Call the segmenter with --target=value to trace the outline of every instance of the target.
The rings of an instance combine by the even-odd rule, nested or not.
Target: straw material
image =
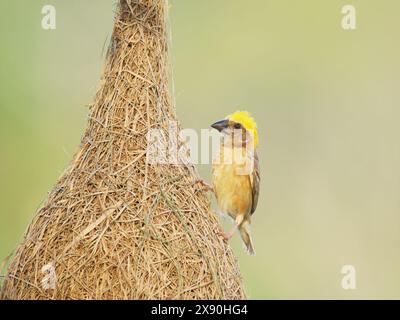
[[[166,27],[167,3],[162,0],[121,0],[118,11],[101,87],[91,108],[87,128],[82,139],[80,149],[34,218],[8,269],[0,297],[6,299],[246,299],[236,259],[228,245],[215,234],[219,227],[218,220],[211,210],[208,195],[193,182],[199,178],[194,167],[189,165],[150,164],[147,158],[147,134],[150,129],[163,129],[168,136],[169,120],[176,120],[174,106],[170,101]]]

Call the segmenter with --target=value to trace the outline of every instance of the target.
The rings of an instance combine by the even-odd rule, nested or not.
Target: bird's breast
[[[243,161],[223,161],[219,158],[213,162],[213,183],[218,204],[219,207],[222,212],[228,214],[234,218],[239,214],[246,215],[250,213],[252,205],[252,193],[249,175],[243,172]]]

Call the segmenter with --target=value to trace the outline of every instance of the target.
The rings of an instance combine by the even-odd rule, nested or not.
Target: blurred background
[[[202,129],[239,108],[252,112],[259,125],[262,181],[259,207],[254,216],[252,230],[257,254],[254,258],[245,254],[238,236],[233,237],[232,245],[238,258],[249,295],[256,299],[321,299],[400,298],[400,100],[399,83],[400,77],[399,0],[351,0],[357,11],[357,30],[345,31],[341,26],[341,8],[350,1],[290,0],[205,0],[199,1],[171,0],[170,17],[173,39],[171,57],[173,62],[177,111],[184,128]],[[14,250],[37,209],[77,150],[88,112],[86,105],[91,103],[98,87],[105,54],[111,34],[116,0],[0,0],[0,38],[2,42],[0,53],[0,261]],[[41,8],[47,4],[55,5],[57,12],[57,29],[49,32],[41,28]],[[343,265],[354,265],[356,272],[356,290],[344,290],[341,285]],[[198,168],[205,179],[210,181],[210,166],[202,165]]]

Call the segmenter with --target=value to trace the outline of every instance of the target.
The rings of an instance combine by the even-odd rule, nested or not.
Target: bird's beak
[[[225,120],[221,120],[211,125],[211,127],[219,131],[220,132],[224,129],[228,127],[229,123],[229,120],[227,119],[223,119]]]

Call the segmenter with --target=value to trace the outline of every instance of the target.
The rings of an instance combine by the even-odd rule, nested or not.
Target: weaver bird
[[[258,145],[258,135],[256,123],[249,113],[244,111],[237,111],[224,119],[213,124],[211,127],[219,131],[222,135],[219,153],[213,161],[212,171],[213,185],[213,190],[215,194],[219,208],[221,212],[228,215],[234,220],[235,224],[234,228],[227,234],[222,233],[223,237],[228,240],[232,237],[237,229],[238,229],[247,251],[250,255],[254,255],[255,253],[250,233],[251,218],[256,209],[259,195],[260,174],[259,173],[259,163],[256,149]]]

